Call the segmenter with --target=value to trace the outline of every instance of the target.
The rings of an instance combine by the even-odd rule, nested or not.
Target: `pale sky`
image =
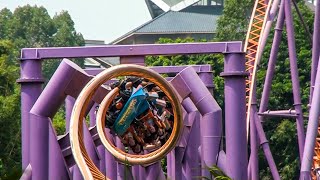
[[[85,39],[99,40],[103,40],[108,43],[151,19],[150,15],[144,0],[0,0],[0,8],[8,7],[12,12],[16,7],[28,4],[33,5],[44,6],[48,11],[51,16],[62,10],[67,10],[75,23],[75,27],[78,32],[82,33]]]

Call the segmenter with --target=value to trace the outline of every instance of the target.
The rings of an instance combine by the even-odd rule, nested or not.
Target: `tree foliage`
[[[10,41],[6,40],[0,40],[0,125],[1,129],[0,138],[0,175],[4,177],[13,175],[10,173],[15,169],[20,168],[20,150],[21,152],[20,143],[20,94],[18,86],[15,82],[18,77],[18,69],[13,63],[10,59],[11,54],[13,45]]]
[[[17,179],[17,175],[21,168],[21,147],[20,98],[20,88],[16,81],[19,77],[19,63],[18,59],[21,48],[59,46],[80,46],[84,45],[84,40],[81,34],[76,31],[74,27],[74,23],[67,11],[63,11],[51,18],[46,9],[42,7],[26,5],[26,6],[16,8],[13,12],[6,8],[0,10],[0,128],[0,179]],[[43,62],[43,73],[45,78],[49,79],[59,64],[60,60],[47,60]],[[64,111],[59,111],[54,120],[54,126],[60,135],[64,131]],[[79,60],[73,60],[81,66],[83,65],[83,61]]]
[[[224,40],[222,41],[229,40],[244,40],[245,38],[244,34],[245,34],[248,28],[248,24],[250,19],[252,9],[254,0],[227,0],[229,1],[225,1],[223,13],[221,17],[219,17],[218,22],[217,31],[216,29],[217,36],[217,40]]]

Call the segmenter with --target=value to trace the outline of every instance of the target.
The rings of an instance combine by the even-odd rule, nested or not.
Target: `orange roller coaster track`
[[[249,26],[245,43],[244,50],[246,53],[246,69],[250,74],[248,79],[246,82],[246,91],[247,97],[246,95],[247,103],[247,136],[248,138],[249,131],[250,111],[250,107],[252,100],[253,91],[252,90],[255,85],[256,80],[257,66],[259,61],[258,57],[260,49],[260,41],[261,41],[265,25],[268,19],[268,16],[272,2],[271,0],[268,2],[265,0],[257,0],[254,5],[253,11],[251,17]]]

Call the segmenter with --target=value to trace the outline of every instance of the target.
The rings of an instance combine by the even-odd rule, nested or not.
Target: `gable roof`
[[[213,33],[215,32],[219,15],[203,14],[184,12],[168,11],[133,30],[120,37],[112,42],[110,44],[114,44],[134,34],[152,34],[159,33],[157,34],[188,33]]]

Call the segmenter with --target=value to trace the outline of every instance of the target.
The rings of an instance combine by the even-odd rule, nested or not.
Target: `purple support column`
[[[222,123],[221,121],[222,117],[221,109],[211,94],[201,80],[195,71],[192,67],[188,67],[179,73],[171,82],[174,87],[179,90],[180,94],[188,95],[195,105],[203,117],[202,118],[200,123],[201,135],[201,141],[202,167],[216,165],[217,159],[216,159],[219,152],[220,145],[222,133]],[[211,177],[210,173],[205,169],[202,170],[202,176]]]
[[[232,179],[237,180],[248,180],[247,169],[248,164],[247,155],[247,148],[246,125],[246,103],[245,80],[248,73],[245,72],[245,53],[234,53],[232,54],[225,54],[224,72],[220,74],[225,78],[225,112],[229,112],[225,114],[226,143],[226,158],[228,170],[227,173]]]
[[[96,148],[91,135],[89,131],[88,127],[84,119],[83,124],[83,131],[84,141],[85,147],[89,156],[97,167],[99,168],[100,162],[100,158],[99,156]]]
[[[247,174],[251,176],[250,180],[251,179],[259,179],[259,174],[258,157],[258,150],[259,150],[257,133],[255,124],[254,119],[254,113],[255,113],[251,107],[250,120],[250,150],[251,148],[250,155],[250,166],[247,167],[250,169],[250,173]]]
[[[185,126],[190,126],[191,124],[189,138],[187,146],[185,152],[183,163],[182,165],[185,173],[185,179],[193,179],[196,177],[200,177],[201,175],[201,160],[199,156],[197,156],[198,152],[198,149],[200,145],[200,114],[190,98],[186,98],[182,103],[182,105],[188,114],[188,118],[190,125],[188,124]],[[211,82],[212,84],[212,80],[211,78]]]
[[[32,169],[30,163],[25,169],[21,177],[20,176],[20,180],[32,180]]]
[[[300,94],[299,73],[298,75],[297,59],[295,42],[294,31],[292,14],[291,9],[291,1],[287,0],[285,0],[285,11],[286,25],[288,44],[289,51],[290,67],[293,91],[294,102],[294,106],[298,116],[296,120],[297,125],[297,129],[299,148],[300,161],[302,160],[304,144],[305,142],[304,126],[303,117],[302,106]]]
[[[320,63],[318,63],[318,72],[316,73],[315,88],[314,94],[312,98],[313,98],[310,111],[308,124],[306,138],[306,143],[304,147],[303,159],[302,160],[301,169],[300,180],[310,180],[311,178],[311,168],[313,160],[314,153],[314,149],[318,132],[319,119],[320,111]]]
[[[146,169],[142,166],[140,166],[139,169],[139,176],[140,178],[138,179],[144,180],[146,177]]]
[[[280,6],[279,15],[278,15],[272,47],[270,57],[269,59],[267,72],[262,94],[259,112],[263,112],[267,110],[267,107],[270,95],[273,76],[274,74],[277,57],[279,51],[279,47],[281,42],[282,34],[284,23],[284,0],[282,0]],[[265,154],[271,155],[270,149],[261,124],[261,121],[263,121],[263,117],[261,116],[257,119],[254,111],[257,107],[251,109],[251,118],[250,124],[251,134],[250,139],[251,137],[251,156],[254,160],[252,159],[251,163],[251,167],[252,179],[259,179],[257,158],[258,155],[255,147],[257,147],[257,139],[252,136],[256,135],[252,133],[254,128],[256,131],[256,126],[259,130],[260,145],[261,144]],[[274,178],[280,178],[277,170],[272,156],[267,156],[270,158],[267,158],[272,173]]]
[[[207,71],[209,72],[201,72],[198,74],[200,78],[205,85],[207,87],[211,94],[213,94],[214,87],[213,80],[213,75],[212,71]]]
[[[179,147],[177,147],[171,151],[168,155],[171,163],[168,165],[167,166],[167,172],[168,170],[167,178],[170,179],[183,179],[182,172],[182,165],[180,159],[181,161],[181,153],[180,153],[183,148]]]
[[[75,165],[73,169],[74,170],[73,175],[73,180],[83,180],[83,177],[77,165]]]
[[[175,151],[171,151],[171,152],[167,154],[167,177],[168,179],[172,179],[172,173],[173,175],[172,170],[173,169],[172,162],[172,153]]]
[[[156,162],[156,163],[146,167],[146,180],[152,180],[156,179],[163,180],[165,179],[159,179],[160,175],[162,178],[164,175],[163,176],[163,172],[161,168],[161,164],[160,162]]]
[[[66,132],[69,132],[70,122],[71,115],[73,107],[75,102],[75,98],[71,96],[67,96],[65,100],[65,109],[66,113],[65,111],[66,115]]]
[[[26,60],[21,60],[20,78],[17,82],[21,84],[21,123],[22,131],[21,129],[22,153],[22,169],[24,170],[28,165],[30,161],[30,124],[29,113],[32,107],[36,101],[40,94],[42,89],[42,85],[44,81],[42,75],[41,60],[28,60],[24,59]]]
[[[165,180],[163,172],[161,167],[161,163],[160,162],[156,162],[158,163],[153,164],[150,166],[146,167],[146,178],[144,179],[149,180]]]
[[[95,112],[96,110],[96,106],[99,104],[95,103],[90,110],[89,114],[90,124],[89,122],[90,126],[91,127],[95,126],[96,122],[96,116]]]
[[[271,29],[272,27],[272,25],[277,13],[280,0],[275,0],[272,2],[272,6],[271,6],[268,19],[265,25],[264,32],[263,30],[262,38],[260,42],[259,49],[261,49],[257,52],[259,53],[257,57],[258,62],[261,60],[264,49],[267,42],[268,37]],[[268,4],[267,1],[266,4]]]
[[[106,163],[105,155],[105,151],[106,151],[103,145],[101,145],[97,147],[98,152],[100,157],[100,164],[99,168],[100,166],[100,171],[104,174],[106,174],[106,165],[105,161]]]
[[[286,0],[283,0],[281,3],[278,17],[277,22],[275,29],[275,32],[272,47],[270,57],[269,59],[267,72],[265,82],[263,88],[262,96],[260,106],[259,112],[261,113],[267,110],[267,107],[269,100],[271,89],[272,81],[275,69],[275,67],[281,41],[283,28],[284,24],[284,1]]]
[[[257,113],[255,113],[253,121],[255,122],[256,129],[259,137],[260,145],[261,145],[264,152],[266,158],[268,162],[270,169],[271,172],[274,180],[280,180],[280,176],[276,166],[270,149],[269,144],[262,126],[262,124],[259,118]],[[254,112],[258,112],[257,111],[256,106],[252,106],[252,112]]]
[[[117,164],[114,157],[109,151],[105,151],[105,162],[106,172],[106,176],[112,180],[116,180],[117,178]],[[106,129],[106,135],[109,139],[113,141],[114,144],[114,139],[112,135],[110,134],[110,130],[108,129]]]
[[[220,169],[224,172],[227,172],[227,168],[226,163],[227,165],[226,155],[224,151],[223,150],[219,152],[218,163],[219,164],[217,164]]]
[[[135,165],[133,166],[132,167],[132,171],[133,179],[135,180],[139,179],[139,165]]]
[[[311,74],[311,78],[310,97],[310,105],[311,103],[313,92],[313,87],[314,89],[316,75],[318,64],[320,52],[320,4],[319,0],[318,1],[316,5],[314,20],[314,31],[313,36],[312,55],[312,59]]]
[[[48,175],[48,180],[58,180],[56,179],[63,180],[67,180],[72,179],[71,173],[70,173],[68,168],[65,163],[63,154],[62,153],[61,149],[57,140],[57,137],[54,129],[50,121],[47,121],[50,123],[48,131],[49,135],[49,143],[48,150],[49,148],[48,154],[49,154],[48,158],[49,162],[48,170],[49,168]]]
[[[48,154],[49,148],[49,132],[48,134],[49,128],[49,124],[50,118],[42,116],[36,115],[36,113],[30,113],[30,163],[32,167],[33,170],[32,175],[32,179],[38,180],[43,179],[48,179],[48,171],[49,169],[48,164],[49,164],[48,160],[49,152]]]
[[[132,179],[129,177],[131,177],[130,172],[131,174],[131,168],[125,167],[127,166],[121,163],[117,162],[117,180],[128,180]],[[116,139],[116,147],[122,150],[124,150],[124,147],[121,141],[117,136]]]

